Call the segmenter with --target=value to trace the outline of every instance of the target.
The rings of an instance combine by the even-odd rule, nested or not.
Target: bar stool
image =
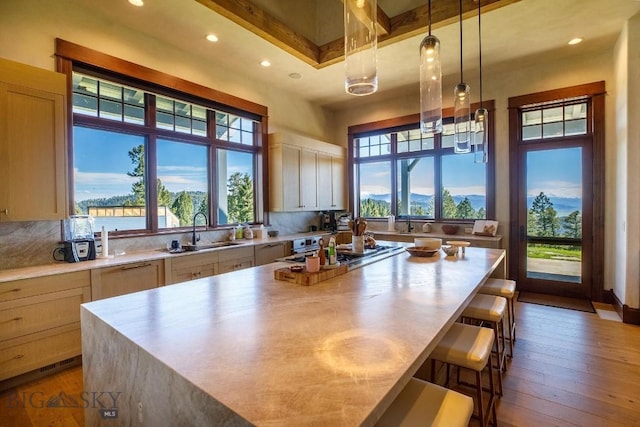
[[[468,396],[416,378],[412,378],[377,423],[377,427],[414,427],[418,426],[467,427],[473,411],[473,399]]]
[[[483,426],[487,426],[492,416],[494,425],[497,425],[496,410],[495,406],[496,394],[494,383],[493,365],[491,358],[494,339],[492,332],[488,328],[458,323],[454,323],[430,355],[431,361],[431,382],[435,381],[435,360],[446,363],[447,375],[447,387],[449,383],[449,366],[454,365],[458,367],[458,379],[461,367],[475,372],[475,386],[478,411],[477,416]],[[490,397],[485,410],[483,400],[482,372],[488,366],[490,385],[489,389]]]
[[[515,280],[489,278],[480,289],[478,293],[489,295],[500,296],[507,299],[507,320],[509,332],[507,339],[509,343],[509,347],[510,351],[507,357],[512,358],[513,354],[513,346],[516,340],[516,326],[514,302],[516,284]]]
[[[493,329],[495,350],[497,357],[497,367],[499,371],[498,380],[498,395],[502,397],[502,371],[506,369],[505,356],[504,317],[507,303],[505,298],[491,295],[476,294],[471,301],[465,308],[461,316],[462,322],[465,323],[474,321],[478,323],[485,324],[485,323]]]

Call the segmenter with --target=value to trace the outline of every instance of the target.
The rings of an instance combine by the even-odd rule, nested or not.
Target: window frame
[[[421,157],[429,151],[409,151],[401,153],[397,152],[397,141],[393,139],[390,154],[371,157],[364,161],[356,160],[357,149],[355,142],[356,138],[371,136],[391,132],[398,132],[416,129],[419,124],[420,118],[419,113],[405,116],[351,126],[348,129],[348,139],[349,193],[349,209],[354,216],[359,215],[359,188],[358,165],[362,163],[388,161],[392,162],[391,173],[391,213],[398,219],[406,219],[408,215],[397,215],[397,171],[393,163],[402,158],[408,158]],[[488,152],[488,160],[486,168],[486,219],[495,218],[495,113],[494,100],[484,101],[481,106],[489,111],[487,126]],[[474,221],[470,219],[443,219],[441,210],[442,198],[442,180],[441,161],[434,161],[434,219],[414,218],[418,221],[442,223],[468,223]],[[434,139],[433,157],[441,157],[453,153],[453,148],[441,148],[438,139]],[[443,113],[443,120],[453,119],[453,108],[444,108]],[[475,103],[471,105],[472,112],[480,107],[480,103]],[[368,218],[372,221],[387,221],[381,218]]]
[[[156,139],[160,138],[206,146],[208,151],[208,199],[209,207],[208,222],[210,228],[229,228],[233,224],[218,224],[217,201],[219,197],[216,182],[216,153],[218,148],[253,154],[254,204],[254,223],[268,223],[268,214],[265,208],[266,180],[266,161],[265,144],[267,140],[268,118],[267,107],[227,94],[160,72],[113,57],[60,39],[56,39],[57,70],[67,75],[68,87],[67,124],[70,131],[75,125],[146,136],[145,164],[154,166],[145,168],[145,178],[150,184],[157,181]],[[145,121],[143,125],[73,113],[73,100],[72,85],[73,71],[173,99],[206,107],[208,121],[215,124],[215,111],[222,112],[254,121],[254,144],[250,145],[222,140],[215,138],[215,126],[208,126],[207,136],[166,130],[155,126],[156,121],[155,96],[146,94]],[[157,207],[157,186],[147,185],[146,229],[113,231],[114,236],[152,235],[182,232],[191,227],[158,228]],[[69,131],[68,150],[69,213],[75,210],[73,171],[73,132]]]

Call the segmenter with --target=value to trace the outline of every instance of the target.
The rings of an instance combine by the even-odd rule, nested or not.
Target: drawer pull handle
[[[23,317],[19,316],[20,317],[16,317],[12,320],[15,321],[19,321],[23,319]]]
[[[132,266],[127,266],[121,267],[121,269],[122,271],[135,269],[147,267],[153,265],[150,263],[142,263],[144,264],[140,264]]]
[[[7,215],[8,215],[9,212],[7,208],[6,208],[1,211],[0,212],[1,213]]]
[[[4,294],[12,292],[19,292],[22,290],[19,288],[15,288],[13,289],[7,290],[0,293]]]
[[[21,354],[14,356],[14,359],[20,359],[24,357],[24,354]]]

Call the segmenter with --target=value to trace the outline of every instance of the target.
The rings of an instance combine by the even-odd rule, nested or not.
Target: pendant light
[[[488,142],[487,129],[488,111],[483,107],[482,102],[482,48],[481,9],[481,2],[478,0],[478,30],[479,52],[479,89],[480,107],[475,111],[474,118],[474,140],[473,144],[474,154],[474,163],[487,163],[488,159]]]
[[[422,41],[420,47],[420,94],[421,112],[420,114],[421,130],[423,134],[434,134],[442,132],[442,90],[440,50],[440,42],[438,38],[431,34],[431,0],[428,0],[428,7],[429,18],[428,25],[428,34]]]
[[[378,86],[376,61],[377,39],[377,0],[344,0],[345,55],[345,89],[347,93],[360,96],[372,94],[377,91]]]
[[[470,87],[464,82],[463,75],[463,58],[462,7],[462,0],[459,1],[460,17],[460,71],[461,81],[454,89],[454,152],[463,154],[471,152],[470,128]]]

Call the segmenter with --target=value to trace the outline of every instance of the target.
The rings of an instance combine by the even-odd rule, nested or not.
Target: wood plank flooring
[[[498,424],[502,426],[534,427],[545,426],[640,426],[640,327],[602,319],[596,314],[516,302],[517,334],[514,356],[504,377],[504,395],[497,403]],[[63,393],[76,398],[82,391],[82,368],[76,367],[0,394],[0,427],[56,426],[75,427],[84,425],[83,408],[38,408],[40,400]],[[479,425],[478,421],[472,420],[470,427]],[[117,425],[112,421],[105,421],[105,425]]]

